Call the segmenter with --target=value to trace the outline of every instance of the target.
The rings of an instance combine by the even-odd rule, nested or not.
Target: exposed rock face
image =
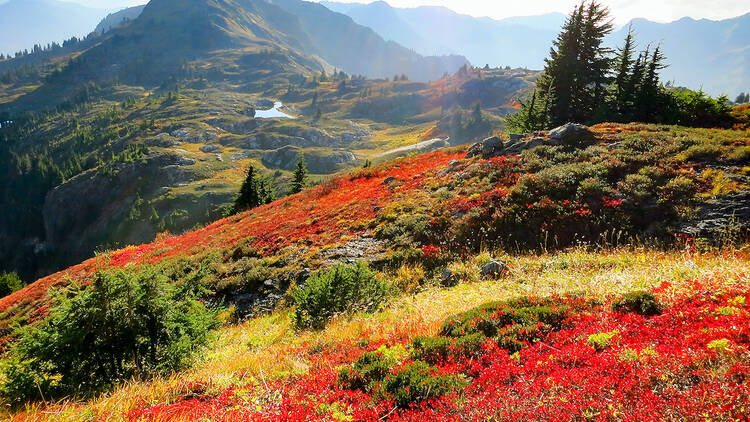
[[[227,132],[244,135],[249,134],[260,126],[259,122],[254,119],[239,119],[217,118],[205,120],[205,123],[218,128]],[[254,116],[254,109],[253,114]]]
[[[69,180],[48,193],[43,210],[44,222],[48,245],[72,259],[79,260],[90,257],[95,248],[105,242],[112,234],[114,226],[126,219],[138,194],[145,195],[163,188],[188,183],[198,177],[182,163],[183,158],[176,154],[160,154],[132,162],[115,164],[112,172],[105,174],[95,171],[88,171]]]
[[[212,130],[204,131],[199,130],[191,128],[180,128],[172,131],[170,134],[172,137],[177,138],[182,142],[193,143],[204,143],[214,139],[218,136],[217,132]]]
[[[327,250],[320,255],[325,260],[326,264],[331,266],[342,263],[351,264],[361,261],[365,261],[369,262],[376,261],[385,257],[386,244],[376,239],[368,237],[363,237],[338,247]]]
[[[696,237],[702,237],[716,240],[733,232],[740,237],[747,236],[750,229],[750,192],[738,192],[709,200],[699,208],[695,220],[683,224],[680,228],[680,232]]]
[[[152,138],[146,139],[145,143],[149,146],[156,147],[168,148],[176,146],[182,144],[177,139],[166,133],[160,133]]]
[[[263,164],[268,167],[289,170],[294,169],[301,156],[303,156],[311,172],[319,174],[328,174],[337,171],[341,166],[351,162],[356,161],[356,156],[351,152],[342,150],[320,151],[304,151],[298,148],[291,146],[286,146],[275,150],[264,153],[262,160]]]

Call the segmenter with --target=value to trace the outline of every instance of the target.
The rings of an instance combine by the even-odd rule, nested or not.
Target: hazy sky
[[[624,23],[633,18],[640,17],[662,22],[669,22],[685,16],[696,18],[723,19],[737,16],[750,12],[750,0],[606,0],[602,2],[609,5],[617,22]],[[568,13],[579,0],[386,0],[394,7],[413,7],[423,5],[442,5],[459,12],[476,16],[487,16],[495,18],[532,15],[556,12]],[[92,6],[106,8],[121,7],[129,5],[145,4],[145,0],[68,0]],[[355,0],[355,2],[368,3],[371,0]],[[354,2],[351,0],[338,0],[345,2]]]

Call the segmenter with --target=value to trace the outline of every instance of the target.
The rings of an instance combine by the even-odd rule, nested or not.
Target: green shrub
[[[291,296],[297,308],[292,316],[293,322],[298,329],[310,328],[322,329],[331,318],[337,314],[354,312],[358,311],[371,312],[377,309],[391,293],[392,289],[390,285],[380,280],[362,263],[351,266],[339,265],[327,271],[316,274],[308,278],[304,285],[294,290]]]
[[[393,399],[398,407],[403,409],[409,407],[413,404],[422,401],[447,395],[451,392],[466,387],[466,382],[455,376],[439,374],[437,369],[422,361],[416,361],[404,367],[397,373],[386,376],[380,387],[375,391],[380,395]]]
[[[662,313],[663,309],[662,305],[658,302],[656,298],[652,293],[643,291],[638,291],[625,294],[611,305],[614,311],[626,313],[637,313],[641,315],[648,316],[658,315]]]
[[[515,301],[489,303],[450,318],[446,320],[440,330],[440,334],[444,336],[461,339],[463,344],[481,348],[482,337],[493,338],[499,346],[513,353],[523,348],[528,344],[538,341],[544,334],[562,328],[562,321],[567,317],[568,306],[550,299],[538,300],[523,298]]]
[[[24,287],[24,284],[16,273],[8,273],[2,272],[4,273],[0,273],[0,297],[4,297],[9,295],[19,290]]]
[[[642,174],[628,174],[625,178],[618,186],[619,190],[630,200],[635,203],[640,203],[654,197],[656,188],[654,180],[647,176]]]
[[[391,367],[397,363],[392,359],[381,351],[365,352],[354,364],[352,368],[345,368],[340,371],[339,376],[339,380],[344,388],[369,392],[374,391],[378,385],[390,372]]]
[[[401,345],[393,348],[382,347],[376,351],[366,352],[349,368],[342,369],[339,373],[339,381],[344,389],[358,390],[389,399],[393,399],[400,408],[406,408],[417,402],[445,395],[454,390],[465,387],[465,382],[456,376],[438,374],[438,369],[423,361],[417,360],[394,373],[394,368],[402,362],[407,352]],[[447,346],[437,338],[414,341],[424,345],[424,340],[435,340],[435,344],[442,351],[448,352]]]
[[[454,354],[466,357],[476,357],[482,352],[482,346],[488,338],[480,333],[475,333],[457,338],[454,347]]]
[[[451,352],[451,349],[454,343],[452,339],[444,337],[419,337],[414,340],[413,345],[414,349],[413,356],[415,360],[422,360],[431,364],[435,364],[443,362],[447,359]]]
[[[183,367],[187,364],[196,348],[206,342],[210,331],[217,324],[215,314],[195,299],[200,290],[193,286],[177,287],[167,282],[167,278],[152,268],[127,269],[97,273],[88,287],[73,285],[56,295],[49,315],[36,326],[24,327],[17,332],[19,339],[10,349],[7,360],[2,363],[3,381],[0,392],[6,400],[17,403],[43,396],[48,399],[62,395],[85,394],[102,390],[117,382],[134,376],[147,377],[156,374],[164,374]]]
[[[724,150],[721,145],[705,143],[689,147],[683,154],[686,159],[691,161],[712,162],[716,162],[721,157]]]

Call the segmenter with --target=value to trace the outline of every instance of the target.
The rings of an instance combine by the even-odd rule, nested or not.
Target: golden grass
[[[49,405],[39,404],[15,414],[0,414],[5,419],[16,421],[50,421],[123,420],[123,414],[138,407],[172,402],[199,384],[209,393],[234,384],[260,384],[275,378],[307,371],[309,363],[307,351],[309,347],[365,338],[374,341],[434,334],[444,319],[451,315],[490,301],[501,300],[523,295],[544,295],[582,292],[602,296],[658,286],[663,282],[670,282],[677,288],[687,280],[709,277],[720,277],[729,281],[750,271],[750,257],[747,253],[727,254],[693,254],[642,249],[619,249],[595,252],[578,249],[568,252],[518,256],[496,255],[510,266],[510,272],[498,280],[479,280],[475,275],[480,264],[488,259],[488,254],[452,264],[453,272],[468,281],[453,288],[427,287],[415,294],[399,297],[378,314],[335,319],[324,331],[297,333],[290,325],[289,310],[282,310],[272,315],[253,319],[241,325],[222,328],[214,342],[203,352],[193,368],[167,378],[141,382],[134,381],[121,386],[111,393],[86,402],[68,400]]]

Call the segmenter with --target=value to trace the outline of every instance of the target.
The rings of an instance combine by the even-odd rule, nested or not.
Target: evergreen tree
[[[554,42],[545,66],[544,72],[539,81],[541,88],[539,96],[549,103],[550,123],[556,125],[568,122],[585,122],[589,120],[603,100],[611,66],[611,50],[603,46],[604,37],[613,30],[613,24],[609,17],[609,10],[593,0],[587,5],[583,1],[567,19],[560,34]]]
[[[477,102],[474,107],[473,111],[472,112],[472,118],[474,122],[479,122],[483,119],[481,108],[481,103]]]
[[[507,129],[514,133],[528,133],[544,129],[548,126],[547,121],[548,110],[547,108],[550,95],[546,96],[543,103],[539,101],[537,90],[535,90],[532,95],[531,99],[527,102],[519,100],[521,107],[521,111],[506,118],[506,125]]]
[[[615,67],[616,75],[614,80],[612,106],[613,111],[619,114],[623,114],[626,108],[628,108],[627,100],[628,100],[626,91],[630,82],[631,72],[631,67],[633,63],[633,53],[635,46],[633,35],[632,24],[628,30],[623,48],[618,49],[618,54],[615,60]]]
[[[305,162],[304,157],[300,157],[293,175],[293,178],[288,190],[288,194],[291,195],[301,192],[305,188],[307,181],[309,172]]]
[[[659,71],[667,67],[664,63],[665,57],[661,51],[661,47],[659,44],[654,50],[644,67],[640,88],[636,95],[636,100],[634,106],[636,120],[640,121],[659,120],[657,115],[664,110],[665,100],[659,77]]]
[[[251,165],[248,169],[248,173],[246,178],[241,187],[240,192],[235,202],[232,212],[234,214],[272,202],[275,198],[272,187],[268,179],[257,174],[255,168]]]

